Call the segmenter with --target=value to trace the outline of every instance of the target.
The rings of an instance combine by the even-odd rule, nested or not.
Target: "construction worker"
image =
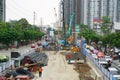
[[[42,72],[43,70],[41,66],[38,68],[39,76],[40,78],[42,76]]]
[[[69,52],[67,55],[68,61],[69,64],[71,59],[71,54]]]
[[[78,52],[78,49],[74,44],[72,48],[71,47],[71,52],[74,53]]]

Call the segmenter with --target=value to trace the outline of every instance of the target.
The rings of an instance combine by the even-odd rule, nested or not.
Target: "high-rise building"
[[[63,14],[62,5],[62,0],[59,2],[59,10],[58,8],[59,12],[58,14],[59,26],[62,27],[64,26],[62,26],[63,22],[63,16],[62,18]]]
[[[81,0],[61,0],[64,1],[64,15],[65,23],[68,27],[69,26],[71,18],[70,17],[72,14],[73,16],[72,21],[72,25],[74,28],[76,24],[80,24],[81,20]],[[74,16],[73,14],[74,12]]]
[[[116,12],[117,10],[116,15],[117,15],[116,20],[118,22],[120,22],[120,0],[117,0],[117,6],[116,10],[117,8]]]
[[[120,21],[120,0],[82,0],[82,4],[80,5],[82,5],[81,9],[82,7],[81,12],[81,23],[85,24],[91,27],[92,29],[94,25],[94,20],[99,20],[104,16],[109,16],[112,22],[116,21]]]
[[[75,13],[75,24],[80,24],[81,20],[81,11],[82,7],[81,9],[82,3],[81,5],[82,1],[81,3],[82,0],[76,0],[76,4]]]
[[[5,19],[6,17],[5,18],[6,14],[5,16],[6,10],[6,0],[0,0],[0,21],[5,22]]]
[[[80,23],[83,24],[87,25],[91,28],[93,29],[94,28],[100,28],[100,23],[103,16],[109,16],[112,23],[113,22],[120,22],[120,0],[64,0],[64,16],[65,22],[68,26],[69,25],[70,17],[70,16],[74,11],[75,15],[73,18],[73,20],[72,25],[75,26],[75,25]]]

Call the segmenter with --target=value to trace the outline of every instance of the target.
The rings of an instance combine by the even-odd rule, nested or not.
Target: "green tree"
[[[97,42],[100,40],[100,35],[99,35],[94,31],[91,29],[86,25],[82,24],[81,26],[81,30],[79,34],[77,35],[82,36],[88,41],[86,42],[88,42],[92,41]]]
[[[18,22],[19,25],[21,30],[24,29],[28,29],[29,28],[29,24],[27,20],[25,18],[21,18]]]
[[[111,46],[113,46],[120,47],[119,43],[120,45],[120,32],[116,32],[116,33],[107,34],[102,37],[102,41],[104,46],[108,44]]]
[[[1,22],[0,23],[0,43],[5,44],[7,47],[11,44],[15,42],[13,41],[17,41],[20,42],[22,40],[26,40],[27,41],[32,40],[39,39],[45,34],[41,32],[40,32],[38,27],[36,26],[35,25],[34,30],[31,26],[33,25],[28,24],[27,20],[26,19],[22,19],[18,21],[14,20],[16,21],[5,22],[7,23]]]
[[[102,19],[101,32],[102,30],[103,34],[107,34],[111,32],[110,31],[112,27],[113,23],[110,21],[110,17],[106,16],[103,16]]]

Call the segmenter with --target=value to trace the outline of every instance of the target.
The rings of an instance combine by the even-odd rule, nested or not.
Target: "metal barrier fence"
[[[14,61],[12,60],[8,60],[10,61],[0,63],[0,73],[11,67],[11,65],[15,64],[14,63]]]
[[[113,76],[112,73],[111,75],[109,71],[104,68],[101,64],[99,64],[97,60],[89,53],[87,51],[84,44],[82,44],[82,54],[86,55],[93,63],[102,73],[106,76],[107,80],[118,80],[114,77]],[[104,78],[103,80],[105,80]]]

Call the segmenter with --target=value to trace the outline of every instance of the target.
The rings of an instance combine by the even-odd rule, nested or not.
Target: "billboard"
[[[52,29],[50,32],[50,36],[54,36],[54,31]]]

